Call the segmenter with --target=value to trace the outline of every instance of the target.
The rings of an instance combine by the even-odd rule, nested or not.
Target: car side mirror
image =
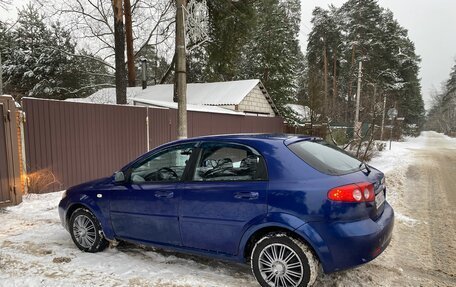
[[[117,171],[119,172],[114,173],[114,182],[117,183],[124,183],[126,181],[125,176],[125,174],[121,171]]]

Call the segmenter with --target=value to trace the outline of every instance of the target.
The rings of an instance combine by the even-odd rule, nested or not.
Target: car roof
[[[271,133],[241,133],[239,134],[230,134],[212,135],[202,136],[185,139],[174,141],[165,145],[172,145],[182,143],[200,141],[219,141],[217,140],[228,141],[232,140],[234,141],[245,140],[262,142],[271,141],[276,141],[285,142],[286,146],[294,142],[305,140],[314,140],[321,139],[316,137],[304,135],[289,134]]]
[[[240,134],[232,134],[214,135],[202,136],[178,140],[169,142],[156,147],[145,154],[141,156],[134,161],[124,166],[121,170],[125,169],[137,162],[142,160],[147,157],[152,153],[169,147],[181,144],[199,142],[222,141],[226,142],[229,141],[247,144],[264,143],[271,145],[277,146],[285,144],[287,146],[292,143],[300,141],[311,140],[317,140],[321,138],[318,138],[304,135],[272,133],[244,133]]]

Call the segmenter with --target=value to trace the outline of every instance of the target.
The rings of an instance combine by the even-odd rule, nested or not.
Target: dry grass
[[[28,193],[44,193],[52,191],[55,189],[59,190],[62,188],[62,184],[56,177],[51,170],[47,169],[43,169],[32,173],[27,176]]]

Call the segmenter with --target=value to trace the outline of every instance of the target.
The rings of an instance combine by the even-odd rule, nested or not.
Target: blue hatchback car
[[[368,262],[384,251],[390,241],[394,223],[394,212],[385,199],[386,193],[385,178],[383,173],[317,138],[301,136],[257,134],[251,135],[222,135],[186,139],[165,144],[143,155],[110,177],[72,187],[65,192],[59,206],[60,219],[78,248],[88,252],[102,251],[110,242],[119,240],[212,257],[250,263],[254,275],[261,286],[309,286],[313,284],[321,267],[325,273],[346,269]]]

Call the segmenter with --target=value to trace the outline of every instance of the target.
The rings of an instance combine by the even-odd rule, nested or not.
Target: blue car
[[[250,263],[254,275],[261,286],[312,286],[321,268],[326,273],[347,269],[371,261],[384,251],[391,239],[394,222],[394,212],[386,200],[385,174],[318,138],[289,135],[250,134],[209,136],[176,141],[161,146],[141,156],[111,176],[69,188],[64,194],[59,206],[59,213],[63,225],[69,232],[78,249],[88,252],[102,251],[110,242],[125,241],[216,258]]]

